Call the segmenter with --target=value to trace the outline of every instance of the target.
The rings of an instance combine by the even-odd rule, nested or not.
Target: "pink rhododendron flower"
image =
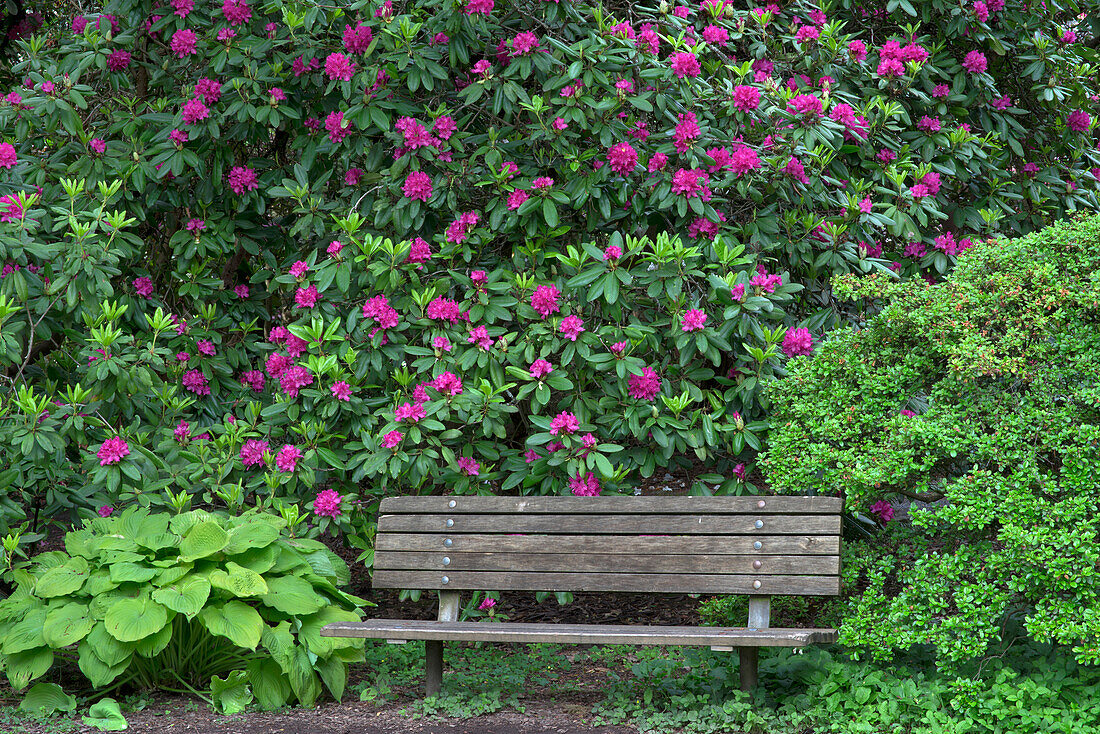
[[[579,421],[573,413],[563,411],[553,418],[550,424],[550,435],[557,435],[562,432],[569,434],[575,433],[579,428]]]
[[[216,350],[212,341],[208,340],[199,340],[196,345],[198,352],[207,356],[215,356]]]
[[[282,472],[294,472],[303,455],[301,451],[296,446],[289,444],[284,444],[276,456],[276,468]]]
[[[444,372],[437,377],[432,383],[432,387],[442,394],[453,397],[463,393],[463,385],[460,378],[450,372]]]
[[[592,472],[588,472],[583,476],[579,475],[569,478],[569,485],[572,492],[575,496],[585,496],[590,497],[599,496],[601,489],[596,475]]]
[[[250,370],[243,373],[240,378],[241,384],[252,389],[255,392],[262,392],[264,387],[265,379],[263,373],[258,370]]]
[[[850,42],[849,42],[847,47],[850,59],[858,63],[864,61],[867,56],[867,51],[866,46],[862,40],[855,40]]]
[[[480,471],[480,463],[469,457],[459,457],[457,460],[457,464],[462,472],[469,476],[478,476]]]
[[[782,348],[784,352],[788,357],[792,357],[800,355],[807,355],[812,352],[813,342],[812,336],[807,328],[794,328],[788,330],[784,337]]]
[[[383,447],[392,449],[400,444],[404,437],[403,434],[395,430],[389,432],[383,437],[382,442]]]
[[[238,194],[242,194],[247,190],[255,190],[258,186],[258,180],[255,171],[251,168],[239,166],[233,166],[228,175],[228,183],[231,190]]]
[[[320,516],[334,518],[342,514],[341,505],[343,498],[339,493],[332,489],[326,489],[319,492],[314,499],[313,508],[314,515]]]
[[[97,513],[100,517],[104,518],[109,517],[114,513],[114,507],[107,505],[103,505],[98,508]]]
[[[620,175],[629,175],[634,169],[638,162],[638,155],[636,150],[627,142],[621,142],[612,146],[609,150],[607,157],[611,170]]]
[[[173,35],[170,42],[170,47],[173,53],[179,58],[183,58],[187,56],[195,54],[197,50],[197,36],[193,30],[187,28],[176,31]]]
[[[181,380],[184,388],[197,395],[210,395],[211,391],[206,377],[200,370],[189,370],[183,376]]]
[[[487,611],[495,607],[496,603],[496,600],[491,598],[487,598],[481,602],[478,607],[477,607],[479,611]]]
[[[365,53],[368,49],[373,37],[372,31],[369,26],[362,24],[357,24],[356,26],[346,25],[343,35],[343,41],[345,49],[350,53]]]
[[[245,0],[223,0],[222,7],[223,14],[226,19],[231,25],[236,26],[241,25],[249,21],[251,17],[251,10]]]
[[[332,80],[350,81],[354,75],[355,65],[343,53],[335,52],[327,55],[324,66],[326,75]]]
[[[678,52],[671,55],[671,67],[674,73],[678,78],[695,77],[699,75],[701,71],[701,67],[697,57],[693,53],[687,52]]]
[[[479,215],[475,212],[470,211],[462,214],[447,227],[446,236],[447,241],[456,244],[460,244],[466,240],[471,229],[476,226],[479,220]]]
[[[877,516],[883,523],[889,522],[894,516],[894,507],[884,500],[879,500],[871,506],[870,511],[873,515]]]
[[[560,310],[558,300],[559,292],[555,285],[538,286],[533,293],[530,300],[530,304],[535,311],[544,319]]]
[[[704,311],[696,309],[690,309],[682,316],[681,327],[682,331],[687,332],[699,331],[703,328],[707,320],[707,315]]]
[[[659,375],[649,367],[644,367],[641,375],[631,374],[628,379],[628,393],[632,398],[641,400],[652,401],[656,398],[660,391],[662,381]]]
[[[97,452],[97,456],[100,460],[100,466],[113,465],[118,463],[131,452],[127,442],[119,436],[113,436],[103,442]]]
[[[295,298],[296,308],[311,308],[315,306],[319,298],[319,294],[315,284],[308,287],[298,289],[295,294]]]
[[[703,29],[702,35],[703,39],[709,44],[714,45],[727,45],[729,37],[728,31],[724,28],[712,24]]]
[[[530,373],[535,379],[540,380],[553,371],[551,363],[544,359],[539,358],[533,362],[530,367]]]
[[[299,260],[292,264],[292,265],[289,269],[289,274],[297,279],[301,279],[310,269],[309,265],[307,262]]]
[[[452,345],[446,337],[439,336],[441,337],[435,337],[432,342],[433,348],[442,352],[450,352],[452,349]]]
[[[185,124],[192,125],[208,117],[209,115],[209,109],[199,97],[195,97],[184,104],[182,108],[182,117]]]
[[[292,365],[282,372],[279,378],[280,387],[288,397],[294,399],[298,397],[301,388],[311,385],[314,381],[313,375],[308,368],[298,365]]]
[[[653,173],[663,169],[667,163],[668,158],[665,154],[657,152],[653,154],[650,159],[647,168],[648,172]]]
[[[352,186],[356,186],[364,172],[363,169],[353,167],[348,170],[345,175],[345,185]]]
[[[406,260],[407,263],[421,264],[430,261],[432,254],[430,244],[418,236],[411,242],[409,255]]]
[[[1071,131],[1080,132],[1087,132],[1091,124],[1091,119],[1090,115],[1082,110],[1075,110],[1069,113],[1066,120],[1067,126]]]
[[[987,71],[988,63],[986,57],[981,51],[975,50],[971,50],[966,56],[962,63],[962,67],[972,74],[981,73]]]
[[[611,262],[620,259],[622,256],[622,248],[616,245],[611,245],[605,248],[603,255],[605,260]]]
[[[470,330],[467,341],[478,346],[482,350],[489,350],[493,344],[493,340],[489,337],[486,326],[482,325],[474,328]]]
[[[425,411],[422,404],[405,402],[395,410],[395,420],[398,422],[410,422],[415,423],[425,417]]]
[[[338,400],[346,402],[350,401],[351,391],[350,385],[345,381],[338,381],[333,384],[330,389],[333,396]]]
[[[410,199],[425,202],[432,196],[433,188],[431,177],[426,173],[419,171],[415,171],[408,174],[403,186],[403,192],[406,197]]]
[[[789,110],[803,117],[813,118],[820,117],[823,111],[823,104],[821,98],[814,95],[805,94],[798,95],[791,99],[788,106]]]
[[[16,165],[18,161],[15,147],[9,143],[0,143],[0,167],[5,168],[11,168]]]
[[[462,311],[458,303],[452,300],[440,297],[437,298],[430,302],[426,311],[426,316],[430,319],[447,321],[450,325],[454,325],[463,320],[468,320],[468,315]]]
[[[137,294],[145,298],[150,298],[154,292],[154,285],[151,278],[142,276],[134,279],[132,284]]]
[[[574,342],[581,333],[585,331],[583,327],[584,321],[575,315],[571,315],[563,319],[559,326],[559,332],[567,339]]]
[[[240,458],[243,466],[248,467],[264,464],[264,453],[270,451],[268,442],[256,439],[248,439],[242,446],[239,453]]]
[[[332,111],[325,119],[325,127],[328,132],[331,141],[338,144],[348,137],[352,133],[352,128],[350,120],[345,120],[343,111]]]

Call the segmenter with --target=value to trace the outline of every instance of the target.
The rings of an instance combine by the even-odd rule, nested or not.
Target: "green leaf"
[[[556,206],[551,198],[548,197],[543,200],[542,206],[543,216],[546,222],[549,227],[556,227],[559,222],[558,212]]]
[[[124,643],[117,640],[108,633],[105,626],[102,622],[97,622],[82,644],[87,643],[95,656],[107,666],[115,666],[128,660],[135,646],[134,643]]]
[[[70,712],[75,710],[77,704],[74,696],[65,693],[61,687],[54,683],[38,683],[28,691],[18,708],[25,713],[44,715],[50,715],[60,712]]]
[[[265,625],[259,614],[250,606],[240,601],[232,600],[223,605],[207,607],[197,616],[201,623],[213,634],[227,638],[239,647],[254,650],[260,641]]]
[[[334,699],[339,702],[342,698],[347,682],[347,664],[335,656],[325,659],[317,660],[315,667],[321,679],[332,695]]]
[[[122,731],[128,729],[128,723],[120,711],[118,703],[112,698],[104,698],[91,706],[88,715],[83,718],[84,724],[103,731]]]
[[[271,525],[261,522],[251,522],[247,524],[232,528],[229,533],[229,539],[224,549],[225,555],[233,555],[242,553],[251,548],[263,548],[274,542],[279,536],[279,531]]]
[[[244,711],[253,698],[253,694],[249,687],[247,673],[243,670],[235,670],[228,674],[224,680],[212,675],[210,687],[213,702],[216,709],[223,714],[230,715]]]
[[[166,648],[171,641],[173,632],[173,624],[167,624],[157,632],[137,642],[134,649],[141,656],[147,658],[153,658]]]
[[[132,582],[142,583],[150,580],[159,573],[156,569],[147,567],[141,564],[129,562],[113,563],[109,568],[111,581],[115,583]]]
[[[18,652],[7,656],[5,663],[5,671],[12,688],[18,691],[23,689],[33,680],[45,674],[52,664],[54,657],[53,653],[49,648],[42,647],[34,649]]]
[[[39,607],[26,614],[24,618],[11,627],[3,639],[3,654],[10,655],[46,645],[42,631],[47,613],[45,607]]]
[[[35,595],[44,598],[50,598],[72,594],[80,589],[88,578],[89,568],[87,561],[82,557],[78,556],[70,559],[65,563],[49,570],[40,578],[35,586]]]
[[[322,637],[320,633],[321,628],[330,623],[339,622],[357,622],[361,620],[357,613],[336,607],[327,607],[303,620],[302,626],[299,632],[299,641],[305,644],[311,653],[326,658],[336,647],[349,647],[362,643],[362,639],[346,638]]]
[[[126,598],[115,601],[107,610],[104,621],[107,632],[120,642],[134,642],[160,631],[165,625],[168,619],[167,611],[164,607],[147,597],[143,596],[134,599]]]
[[[47,645],[56,649],[65,647],[77,643],[89,633],[95,624],[94,620],[90,617],[87,605],[73,602],[51,610],[46,616],[42,631],[43,638]]]
[[[184,615],[190,620],[201,611],[209,596],[211,585],[206,579],[199,576],[191,575],[184,578],[175,583],[152,592],[153,600],[171,610]]]
[[[224,549],[229,541],[229,536],[223,528],[216,522],[211,520],[199,523],[189,530],[180,545],[180,561],[189,561],[207,557]]]
[[[254,695],[261,708],[265,710],[274,710],[286,705],[293,692],[286,676],[278,664],[270,658],[250,660],[247,667],[249,681]]]
[[[100,659],[96,653],[93,645],[89,642],[91,635],[78,646],[78,666],[81,671],[95,688],[101,688],[109,684],[125,672],[131,660],[131,653],[128,651],[122,660],[113,664],[109,664]]]
[[[245,597],[262,596],[268,593],[268,586],[259,574],[230,561],[226,565],[226,570],[218,569],[212,572],[209,577],[211,585],[229,592],[237,597]]]
[[[326,603],[325,599],[316,593],[309,582],[296,576],[282,576],[268,579],[267,584],[269,591],[262,599],[264,604],[287,614],[302,616],[312,614],[324,607]]]

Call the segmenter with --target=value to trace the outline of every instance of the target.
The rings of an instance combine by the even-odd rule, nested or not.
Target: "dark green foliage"
[[[762,465],[774,488],[781,492],[844,493],[849,511],[866,511],[874,501],[910,499],[933,503],[911,511],[912,529],[895,522],[870,546],[848,543],[848,553],[859,572],[858,597],[844,620],[841,640],[884,659],[897,649],[928,641],[937,645],[943,658],[956,661],[982,654],[1000,636],[1003,618],[1018,610],[1031,637],[1069,645],[1080,662],[1100,663],[1100,482],[1095,471],[1100,453],[1100,216],[1058,225],[1017,240],[981,242],[942,284],[884,285],[880,278],[838,282],[838,292],[853,298],[887,297],[888,305],[861,330],[834,334],[813,357],[794,361],[792,375],[771,390],[775,413],[770,449]]]

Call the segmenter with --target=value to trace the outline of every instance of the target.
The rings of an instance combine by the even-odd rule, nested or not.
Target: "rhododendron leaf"
[[[207,520],[199,523],[188,530],[180,546],[180,561],[189,561],[207,557],[221,551],[228,544],[229,537],[225,530],[216,522]]]
[[[47,645],[53,648],[62,648],[75,643],[84,638],[91,630],[95,623],[90,617],[87,605],[73,602],[53,609],[47,613],[42,630],[42,636]]]
[[[206,579],[199,576],[190,575],[162,588],[153,591],[152,596],[153,600],[178,613],[183,614],[190,620],[201,611],[209,596],[211,585]]]

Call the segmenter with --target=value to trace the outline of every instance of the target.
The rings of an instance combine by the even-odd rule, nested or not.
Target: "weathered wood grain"
[[[611,534],[632,535],[693,534],[824,535],[841,533],[841,519],[839,515],[737,515],[601,514],[582,514],[510,515],[488,514],[439,514],[379,515],[378,526],[380,532],[433,533],[478,533]]]
[[[376,569],[373,576],[373,587],[380,588],[455,590],[574,591],[610,591],[633,592],[759,594],[764,595],[838,595],[840,582],[838,576],[817,576],[795,575],[785,576],[700,574],[556,573],[492,571],[408,571]]]
[[[535,643],[659,645],[765,647],[799,647],[812,644],[828,644],[836,641],[837,633],[832,629],[807,629],[775,628],[756,630],[741,628],[670,626],[588,625],[520,623],[449,622],[375,619],[357,623],[347,622],[329,624],[321,630],[321,636],[384,639],[476,641]]]
[[[441,572],[478,571],[633,573],[724,574],[838,575],[840,569],[839,556],[725,555],[636,555],[616,554],[458,552],[446,547],[433,552],[376,551],[373,567],[377,570],[437,570]]]
[[[842,510],[842,499],[833,497],[775,496],[734,497],[669,496],[619,497],[533,497],[468,496],[407,496],[383,498],[380,505],[380,514],[415,513],[473,513],[477,514],[498,513],[538,513],[561,514],[579,513],[648,514],[714,514],[718,513],[751,514],[761,512],[795,514],[839,514]]]
[[[647,536],[569,535],[526,534],[522,535],[436,533],[422,534],[379,532],[376,538],[377,551],[434,551],[446,549],[456,552],[487,552],[532,553],[551,552],[576,554],[595,553],[601,554],[730,555],[768,554],[775,555],[839,555],[840,537],[836,535],[775,536],[759,535],[732,536],[722,535]],[[753,548],[756,542],[762,543],[760,549]]]

